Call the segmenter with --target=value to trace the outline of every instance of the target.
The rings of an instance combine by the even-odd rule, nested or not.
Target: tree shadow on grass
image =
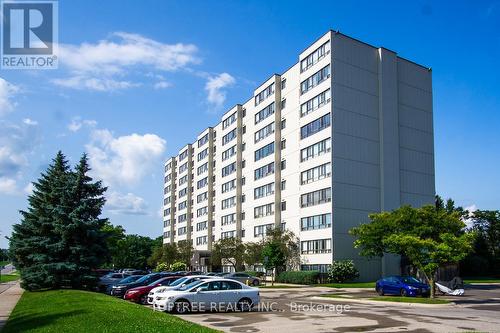
[[[80,315],[88,312],[89,311],[77,310],[68,311],[51,314],[22,314],[12,317],[12,313],[7,323],[1,331],[3,333],[13,333],[24,332],[29,330],[41,328],[42,327],[51,325],[55,321],[62,318],[66,318],[72,316]]]

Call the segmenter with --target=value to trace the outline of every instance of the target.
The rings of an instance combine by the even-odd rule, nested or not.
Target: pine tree
[[[46,288],[57,288],[64,286],[81,287],[85,285],[89,285],[91,269],[99,266],[106,257],[106,234],[101,230],[108,220],[99,218],[105,201],[103,195],[106,190],[99,181],[94,183],[88,175],[89,168],[86,155],[83,156],[75,170],[71,171],[63,154],[59,152],[48,169],[34,185],[34,191],[28,200],[29,206],[27,211],[21,211],[22,219],[20,224],[16,224],[10,241],[10,249],[14,256],[14,261],[21,274],[22,286],[29,290],[36,290]]]
[[[33,194],[28,197],[29,208],[25,211],[21,211],[22,218],[21,223],[13,226],[13,232],[10,241],[10,248],[16,267],[20,270],[23,287],[29,290],[33,290],[45,288],[55,288],[61,285],[60,273],[61,269],[60,260],[64,255],[61,246],[56,224],[61,224],[67,217],[67,186],[71,175],[67,161],[62,152],[58,152],[51,165],[38,181],[33,183],[34,189]]]

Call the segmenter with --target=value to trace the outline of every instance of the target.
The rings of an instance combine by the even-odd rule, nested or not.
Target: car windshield
[[[135,282],[142,283],[150,281],[150,279],[153,277],[150,275],[146,275],[142,277]]]
[[[130,283],[135,281],[139,278],[141,277],[139,276],[130,276],[125,278],[121,280],[120,279],[120,283]]]
[[[417,278],[411,277],[403,277],[401,280],[405,283],[419,283],[421,282],[416,279]]]
[[[164,278],[159,278],[161,279],[156,279],[149,284],[148,286],[153,286],[158,283],[163,282]]]
[[[181,284],[187,280],[187,278],[185,277],[181,278],[180,278],[176,280],[171,284],[169,285],[172,286],[177,286]]]
[[[184,286],[177,289],[177,290],[181,291],[185,291],[190,289],[203,282],[204,281],[197,280],[195,281],[194,281]]]

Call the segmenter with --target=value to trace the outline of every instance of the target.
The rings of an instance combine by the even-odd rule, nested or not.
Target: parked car
[[[195,281],[180,288],[163,293],[159,298],[154,300],[153,307],[154,310],[182,313],[187,313],[193,311],[203,311],[214,310],[225,311],[229,310],[250,311],[252,307],[260,302],[260,297],[258,288],[248,286],[238,281],[227,279],[211,279],[205,280]]]
[[[190,276],[181,277],[174,281],[168,286],[159,286],[150,290],[147,301],[148,304],[153,304],[154,299],[159,295],[170,290],[176,289],[184,286],[195,281],[202,280],[210,278],[214,278],[204,275],[196,275]]]
[[[114,284],[111,284],[106,287],[106,289],[105,293],[111,295],[112,288],[114,285],[121,284],[125,284],[129,283],[134,282],[139,279],[143,277],[145,275],[131,275],[121,280]]]
[[[232,279],[243,283],[248,285],[257,286],[260,284],[260,279],[256,277],[250,275],[244,272],[237,272],[233,273],[227,273],[221,276],[228,279]]]
[[[376,282],[375,289],[380,296],[387,294],[405,296],[403,297],[410,296],[414,297],[419,295],[424,296],[430,296],[430,286],[427,284],[421,282],[415,278],[410,276],[390,276],[381,279]]]
[[[147,303],[148,294],[153,288],[165,286],[169,286],[172,282],[176,281],[179,277],[175,276],[167,276],[154,281],[147,285],[137,287],[127,290],[124,296],[124,299],[143,304]]]
[[[129,274],[123,273],[110,273],[100,278],[98,282],[98,287],[99,291],[105,291],[107,287],[107,286],[115,284],[119,282],[125,278],[129,276]]]
[[[138,279],[138,280],[128,283],[123,283],[121,282],[113,286],[111,291],[111,295],[119,297],[123,297],[125,294],[127,290],[137,287],[146,285],[161,278],[165,276],[164,273],[150,273],[152,274],[145,275]]]

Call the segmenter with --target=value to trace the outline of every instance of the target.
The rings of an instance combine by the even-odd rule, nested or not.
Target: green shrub
[[[337,283],[342,283],[353,280],[359,277],[359,272],[355,266],[353,260],[347,260],[343,261],[333,261],[328,270],[328,277],[330,282]]]
[[[171,270],[174,271],[185,271],[187,267],[185,263],[181,262],[174,262],[170,267]]]
[[[155,270],[157,272],[161,272],[170,270],[169,269],[169,265],[165,263],[161,262],[159,262],[156,267]]]
[[[286,271],[279,274],[276,279],[276,282],[286,283],[301,284],[314,284],[318,282],[319,275],[319,271]]]

